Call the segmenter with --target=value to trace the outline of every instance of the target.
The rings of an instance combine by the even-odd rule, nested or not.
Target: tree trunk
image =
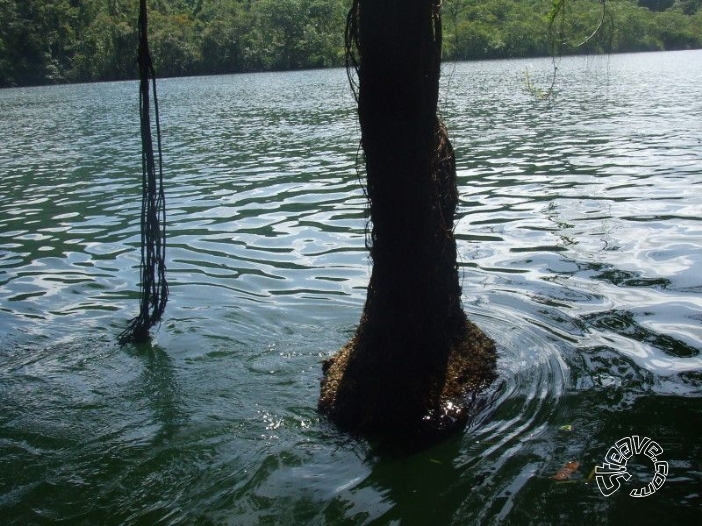
[[[358,77],[358,110],[367,176],[367,188],[372,226],[369,245],[373,267],[362,317],[355,338],[325,365],[319,408],[345,429],[372,435],[433,435],[464,424],[469,412],[465,397],[494,379],[494,344],[468,321],[462,309],[453,225],[458,198],[454,155],[444,127],[437,117],[441,47],[440,0],[355,0],[348,19],[347,38],[352,61],[356,61]]]

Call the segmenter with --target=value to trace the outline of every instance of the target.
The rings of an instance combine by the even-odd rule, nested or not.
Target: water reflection
[[[148,343],[131,346],[126,352],[131,356],[141,360],[143,364],[143,373],[134,383],[134,392],[135,398],[145,401],[151,412],[153,422],[158,425],[158,430],[151,440],[154,446],[166,443],[187,423],[187,417],[183,410],[182,396],[172,358],[168,355],[164,349],[150,342]]]

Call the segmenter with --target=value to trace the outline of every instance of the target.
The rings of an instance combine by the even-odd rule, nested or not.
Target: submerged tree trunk
[[[339,425],[353,431],[373,435],[435,435],[464,424],[468,415],[467,396],[494,380],[495,349],[492,341],[467,319],[462,309],[453,225],[458,198],[454,155],[445,129],[437,116],[440,67],[441,35],[439,0],[355,0],[348,19],[347,47],[358,74],[358,109],[372,227],[369,246],[373,265],[365,306],[356,335],[339,353],[325,363],[319,407]]]

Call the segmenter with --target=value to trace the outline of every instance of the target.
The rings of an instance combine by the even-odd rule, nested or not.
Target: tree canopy
[[[342,65],[344,60],[343,23],[351,0],[150,0],[150,41],[158,76],[170,76],[329,67]],[[138,0],[0,0],[0,86],[129,79],[137,77],[136,59]],[[457,60],[536,56],[547,56],[553,49],[547,21],[554,0],[444,0],[444,60]],[[565,54],[702,48],[702,0],[621,0],[609,3],[607,29],[583,46],[565,45],[559,51]],[[572,42],[582,41],[597,23],[601,13],[600,0],[571,0],[562,22],[562,30]]]

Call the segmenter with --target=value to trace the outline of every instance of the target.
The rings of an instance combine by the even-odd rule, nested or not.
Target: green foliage
[[[251,4],[251,13],[254,23],[253,37],[258,51],[255,56],[258,68],[280,70],[333,66],[342,64],[343,34],[346,8],[343,2],[324,0],[260,0]]]
[[[676,0],[638,0],[638,4],[649,9],[653,11],[664,11],[673,6]]]
[[[349,0],[149,0],[149,37],[152,54],[159,76],[165,76],[338,66],[343,64],[343,29]],[[67,81],[119,80],[136,77],[136,65],[138,0],[0,0],[0,86],[42,84]]]
[[[343,27],[350,0],[150,0],[149,38],[157,74],[163,76],[309,68],[338,66],[344,63]],[[602,2],[598,0],[444,0],[444,59],[455,60],[535,56],[545,56],[556,52],[561,54],[698,48],[702,46],[702,0],[608,0],[605,22],[594,37],[587,40],[602,19]],[[116,80],[136,77],[136,65],[138,0],[0,0],[0,86],[43,84],[70,81]]]
[[[453,60],[537,56],[545,56],[553,53],[566,54],[660,50],[702,48],[702,26],[699,13],[702,0],[575,0],[444,0],[445,58]]]

